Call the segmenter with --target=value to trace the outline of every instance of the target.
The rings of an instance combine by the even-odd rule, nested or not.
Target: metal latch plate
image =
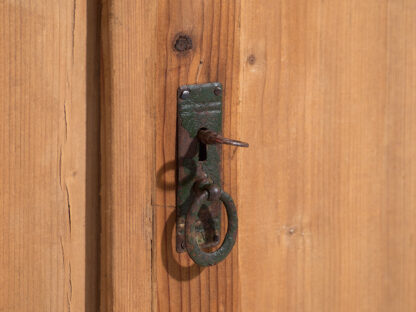
[[[202,128],[210,129],[220,134],[222,133],[222,85],[217,82],[202,84],[181,86],[178,90],[177,103],[177,169],[177,190],[176,201],[177,205],[176,242],[176,252],[185,252],[185,222],[187,213],[193,201],[193,195],[192,188],[196,180],[201,178],[205,174],[215,184],[221,187],[221,144],[207,145],[200,142],[197,138],[198,131]],[[199,214],[199,220],[197,230],[199,236],[200,246],[204,248],[216,246],[220,241],[221,213],[221,207],[219,202],[207,202],[203,204]]]

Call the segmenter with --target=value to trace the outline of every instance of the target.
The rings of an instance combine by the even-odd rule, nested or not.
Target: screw
[[[221,95],[222,93],[222,89],[220,87],[216,87],[214,90],[214,94],[217,96]]]
[[[185,99],[189,97],[190,95],[190,90],[187,89],[182,91],[180,97],[182,98],[180,99]]]

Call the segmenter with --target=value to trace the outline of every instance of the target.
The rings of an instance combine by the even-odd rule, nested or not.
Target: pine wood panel
[[[156,137],[155,164],[156,186],[153,192],[152,206],[155,220],[154,244],[155,296],[155,311],[235,311],[239,310],[237,246],[224,262],[209,268],[201,268],[192,262],[187,253],[177,254],[175,247],[176,242],[174,225],[176,221],[175,179],[176,109],[176,100],[177,88],[181,85],[218,81],[224,84],[224,132],[226,136],[237,138],[236,127],[237,98],[238,94],[239,38],[238,28],[239,10],[239,1],[200,0],[196,1],[158,1],[157,33],[156,110],[155,120],[156,124]],[[236,179],[235,172],[237,163],[234,161],[235,149],[223,147],[223,166],[224,188],[236,198]],[[178,35],[186,35],[192,39],[192,49],[184,52],[175,51],[173,47]],[[227,230],[223,226],[223,234]]]
[[[154,80],[156,42],[155,38],[156,2],[143,0],[139,1],[103,1],[101,30],[102,38],[102,104],[101,133],[102,178],[101,269],[101,311],[152,311],[152,221],[151,194],[153,181],[152,172],[154,160],[154,99],[155,95]]]
[[[212,81],[220,81],[226,86],[224,118],[231,121],[226,123],[224,129],[225,134],[236,137],[234,116],[237,109],[239,51],[238,46],[238,25],[239,7],[236,1],[160,1],[156,3],[145,1],[133,2],[108,0],[103,3],[102,26],[102,173],[102,243],[101,306],[104,311],[127,311],[139,308],[143,311],[225,311],[238,310],[237,253],[233,253],[225,262],[214,268],[202,269],[192,264],[187,254],[177,255],[174,244],[175,180],[176,92],[179,85]],[[234,150],[224,148],[224,187],[236,197]],[[193,48],[185,53],[174,52],[173,43],[178,33],[191,36]]]
[[[0,173],[0,285],[0,311],[96,311],[98,307],[98,265],[97,250],[98,228],[95,223],[98,210],[98,181],[99,167],[97,146],[98,138],[98,89],[96,35],[96,1],[51,1],[0,1],[0,8]]]
[[[241,287],[241,311],[416,311],[416,266],[416,209],[416,3],[411,0],[383,1],[374,0],[364,1],[260,1],[242,0],[241,13],[241,111],[238,131],[252,146],[238,157],[239,268]]]
[[[103,159],[102,272],[101,304],[105,311],[153,310],[167,311],[414,311],[416,303],[412,294],[416,285],[414,226],[416,222],[415,203],[415,85],[415,5],[410,0],[384,1],[250,1],[233,2],[201,1],[161,1],[157,3],[110,1],[104,3],[103,27],[103,98],[102,155]],[[240,224],[238,245],[226,261],[213,268],[201,269],[191,263],[186,254],[177,255],[174,246],[176,90],[180,84],[220,81],[225,84],[224,134],[246,140],[252,145],[246,151],[224,148],[224,187],[237,200]],[[189,35],[193,42],[193,49],[184,53],[175,52],[171,46],[179,33]]]

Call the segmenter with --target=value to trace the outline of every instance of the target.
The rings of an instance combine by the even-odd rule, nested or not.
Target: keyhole
[[[206,161],[207,157],[207,148],[206,144],[200,141],[199,142],[199,161]],[[199,130],[207,130],[206,128],[202,128]]]
[[[199,161],[205,161],[207,158],[207,148],[206,144],[205,144],[201,142],[198,143],[200,143],[199,146]]]

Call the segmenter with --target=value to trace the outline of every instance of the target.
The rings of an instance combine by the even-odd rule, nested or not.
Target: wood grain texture
[[[238,155],[239,269],[241,288],[241,311],[416,311],[416,261],[416,104],[416,3],[411,0],[383,1],[262,1],[241,0],[241,96],[239,134],[251,144],[249,150]]]
[[[96,1],[36,1],[0,1],[0,91],[0,251],[0,311],[94,311],[98,309],[97,275],[98,271],[97,254],[98,226],[91,220],[96,219],[98,210],[98,149],[90,142],[98,142],[98,88],[96,36]]]
[[[235,1],[159,1],[155,3],[140,1],[136,3],[109,0],[103,2],[102,27],[102,166],[102,243],[101,306],[104,311],[131,311],[140,307],[140,311],[229,311],[238,310],[237,255],[236,251],[224,262],[214,268],[202,269],[193,264],[187,254],[177,255],[174,243],[175,193],[176,90],[180,85],[213,81],[221,81],[227,90],[225,97],[224,118],[230,121],[225,123],[224,134],[236,137],[234,115],[237,109],[239,52],[237,23],[239,14],[239,7]],[[224,188],[236,196],[234,150],[225,148],[224,153]],[[189,51],[180,54],[173,49],[173,42],[178,33],[190,35],[194,47]]]
[[[101,29],[102,33],[102,114],[101,122],[102,138],[102,191],[101,282],[101,311],[151,311],[152,303],[152,251],[152,219],[151,200],[154,147],[154,110],[153,106],[155,94],[153,87],[154,79],[156,42],[155,38],[156,2],[143,0],[139,1],[109,1],[103,1]]]
[[[238,106],[239,31],[238,27],[239,13],[239,1],[202,0],[194,1],[158,1],[157,35],[156,107],[156,139],[155,162],[156,186],[153,191],[152,207],[155,220],[154,245],[154,269],[155,274],[154,293],[154,309],[160,311],[239,311],[237,247],[223,263],[209,268],[201,268],[192,262],[187,253],[177,254],[175,248],[175,221],[176,216],[175,205],[175,162],[177,89],[180,85],[220,81],[224,86],[224,134],[229,137],[238,138],[236,131],[236,114]],[[224,189],[236,199],[236,174],[235,149],[226,146],[223,150],[223,171]],[[184,52],[178,52],[173,48],[175,40],[179,34],[189,36],[192,41],[192,49]],[[223,234],[227,230],[224,225]]]

